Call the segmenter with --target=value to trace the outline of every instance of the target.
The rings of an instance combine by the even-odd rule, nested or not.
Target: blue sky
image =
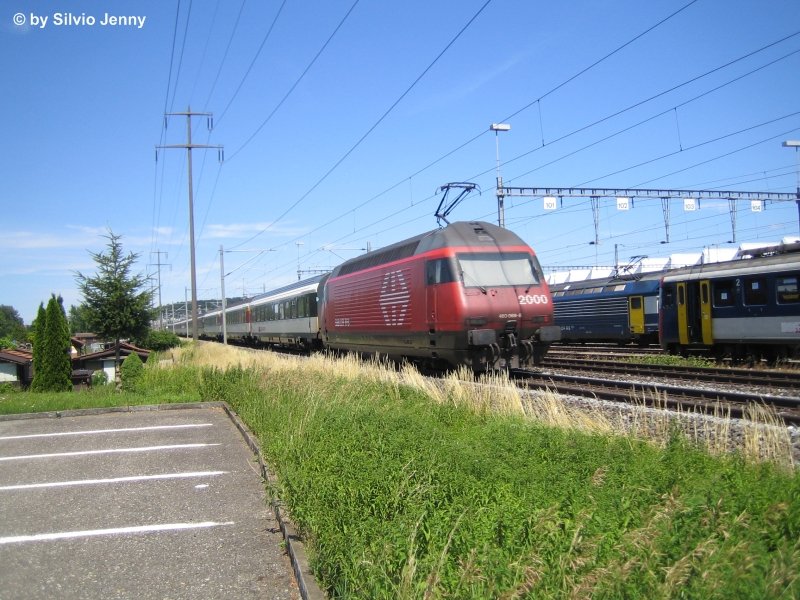
[[[499,134],[501,169],[506,185],[532,187],[642,187],[795,192],[797,153],[780,145],[783,140],[800,138],[800,11],[797,0],[691,0],[538,2],[503,0],[380,1],[322,0],[41,1],[4,0],[0,14],[3,125],[0,239],[0,304],[11,304],[28,323],[52,292],[63,295],[67,305],[80,303],[74,271],[95,272],[89,251],[103,251],[108,228],[121,235],[124,248],[140,254],[138,269],[154,276],[161,257],[162,302],[183,301],[189,281],[186,151],[154,147],[186,142],[186,117],[170,117],[165,131],[163,112],[203,111],[215,114],[212,133],[200,117],[193,121],[193,143],[224,146],[225,163],[219,164],[217,150],[193,151],[198,297],[219,298],[219,247],[224,246],[227,296],[250,294],[297,280],[298,263],[305,276],[360,253],[436,227],[437,188],[451,181],[471,181],[481,186],[451,214],[451,220],[496,220],[494,122],[509,122],[512,130]],[[669,245],[659,200],[639,200],[630,212],[617,211],[613,197],[600,202],[597,246],[590,201],[565,198],[559,210],[544,212],[541,198],[508,198],[505,223],[535,249],[544,267],[613,264],[614,254],[660,256],[731,243],[731,221],[727,201],[704,201],[697,212],[684,212],[680,203],[671,205]],[[799,234],[795,202],[768,203],[760,214],[742,202],[736,212],[736,242],[771,242]],[[144,25],[102,26],[104,13],[144,18]],[[48,17],[46,27],[31,26],[31,16]]]

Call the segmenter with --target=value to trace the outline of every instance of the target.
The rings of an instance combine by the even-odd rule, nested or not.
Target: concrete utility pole
[[[163,316],[162,309],[161,286],[161,279],[160,274],[161,270],[161,266],[172,266],[168,263],[162,263],[160,257],[163,253],[166,259],[168,256],[168,252],[158,250],[150,253],[157,255],[157,263],[150,263],[150,264],[158,267],[157,273],[158,291],[159,326],[159,330],[163,330]]]
[[[221,163],[223,159],[222,146],[216,145],[210,145],[192,144],[191,135],[191,117],[196,116],[206,116],[208,120],[208,130],[212,130],[212,113],[206,113],[192,112],[190,106],[186,112],[165,113],[165,128],[167,116],[187,116],[187,144],[157,146],[156,148],[174,148],[187,149],[189,202],[189,226],[190,248],[192,304],[192,337],[196,342],[198,338],[197,303],[196,270],[195,249],[193,196],[192,149],[208,149],[215,148],[220,151],[219,158]]]
[[[227,346],[227,335],[226,312],[225,274],[224,269],[224,253],[223,246],[220,244],[219,254],[220,252],[220,271],[221,285],[222,307],[222,320],[223,342]]]

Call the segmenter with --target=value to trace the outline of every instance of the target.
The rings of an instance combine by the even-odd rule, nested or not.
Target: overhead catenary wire
[[[447,44],[433,60],[411,84],[390,106],[381,116],[345,153],[329,170],[313,184],[309,190],[287,208],[278,218],[274,220],[269,227],[263,229],[244,242],[233,247],[235,248],[250,242],[264,233],[271,227],[279,222],[302,202],[342,164],[385,119],[394,109],[414,88],[471,25],[493,0],[486,0],[480,8]]]
[[[698,0],[693,0],[681,8],[635,36],[601,58],[595,61],[590,65],[567,79],[539,97],[540,100],[553,93],[598,65],[645,35],[651,32],[685,10]],[[430,168],[461,149],[469,145],[484,135],[484,131],[450,151],[443,156],[435,160],[416,172],[411,176],[404,179],[379,194],[359,205],[361,207],[389,192],[406,181]],[[311,189],[284,212],[279,218],[272,222],[271,227],[283,218],[301,202],[339,166],[346,158],[386,116],[388,110],[381,119],[344,155]],[[248,243],[265,232],[268,228],[260,231],[240,244],[233,247],[238,247]],[[517,115],[537,102],[536,101],[516,111],[509,118]],[[481,13],[488,3],[488,1],[470,21],[470,23]],[[390,109],[394,107],[411,89],[410,87],[405,93]],[[452,42],[445,49],[454,43]],[[321,227],[314,230],[318,231]],[[464,30],[470,24],[468,23]],[[322,227],[331,223],[329,222]],[[350,214],[351,211],[345,214]]]
[[[704,73],[642,100],[562,136],[550,142],[550,144],[560,141],[613,118],[664,95],[712,74],[800,34],[798,31],[757,49]],[[366,200],[349,211],[311,231],[311,234],[335,222],[385,195],[406,182],[431,168],[477,140],[486,134],[486,129],[478,134],[379,193]],[[691,2],[632,38],[611,52],[543,94],[540,99],[549,95],[588,71],[619,51],[666,22],[695,2]],[[538,101],[533,101],[502,120],[508,120],[534,105]],[[511,163],[541,148],[537,148],[502,163],[503,165]],[[760,67],[764,68],[800,51],[798,50]],[[490,171],[488,170],[472,177],[479,177]],[[746,76],[761,69],[757,69],[741,77]],[[291,244],[294,240],[285,243]]]
[[[411,178],[405,178],[397,185],[400,185],[406,181],[407,181]],[[325,226],[325,224],[324,224],[320,226],[321,227],[314,230],[315,231]],[[392,189],[394,189],[394,187],[388,190],[386,191],[390,191]],[[364,204],[362,202],[362,205],[358,205],[361,206]],[[483,135],[483,131],[482,134],[480,135]],[[506,161],[509,162],[511,161]],[[479,135],[478,137],[480,137]],[[419,200],[418,201],[419,203]]]

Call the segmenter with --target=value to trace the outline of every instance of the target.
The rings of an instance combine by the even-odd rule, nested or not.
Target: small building
[[[110,347],[104,350],[76,357],[73,358],[73,369],[81,369],[91,371],[103,370],[106,374],[109,382],[114,382],[116,378],[115,358],[116,354],[116,346],[112,344]],[[146,362],[151,351],[140,348],[126,342],[120,342],[119,347],[120,362],[131,353],[138,354],[142,362]]]
[[[22,387],[26,387],[30,384],[33,375],[32,366],[32,353],[22,350],[4,349],[0,349],[0,384],[5,383],[10,383]]]

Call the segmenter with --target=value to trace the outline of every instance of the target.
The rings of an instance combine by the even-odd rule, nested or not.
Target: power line
[[[167,108],[171,83],[175,47],[177,35],[177,29],[180,11],[180,0],[177,3],[170,58],[168,74],[167,87],[165,94],[164,107],[163,113],[167,113]],[[154,180],[153,218],[153,231],[151,235],[151,250],[155,245],[156,230],[158,225],[156,214],[160,212],[161,198],[157,196],[157,191],[158,170],[156,165]],[[163,124],[160,130],[159,144],[163,143],[165,132]],[[162,170],[162,190],[163,188],[163,168]]]
[[[305,68],[302,73],[267,117],[250,136],[227,160],[228,163],[248,145],[262,129],[289,97],[327,47],[348,18],[360,0],[355,1],[314,57]],[[217,174],[200,230],[200,235],[202,235],[207,217],[214,199],[216,190],[221,174],[221,168]]]
[[[780,39],[723,65],[628,107],[593,123],[585,126],[555,140],[549,144],[560,141],[630,110],[634,108],[704,77],[753,55],[799,34],[800,32],[795,33]],[[419,175],[477,140],[485,134],[485,129],[478,134],[416,171],[412,174],[346,212],[311,231],[313,233],[340,220],[346,216],[374,201],[395,189],[407,181]],[[694,0],[620,46],[618,48],[553,88],[529,104],[501,120],[506,121],[517,115],[578,77],[669,20],[693,4]],[[508,164],[541,148],[537,148],[507,161],[502,164]],[[468,179],[485,175],[485,171]],[[770,65],[778,61],[774,61],[765,66]]]
[[[637,35],[585,68],[556,86],[535,100],[501,120],[501,122],[506,122],[529,108],[535,104],[539,103],[545,98],[600,64],[609,58],[668,21],[688,8],[699,0],[691,0],[690,2],[649,28]]]
[[[178,63],[178,67],[175,80],[175,85],[173,89],[173,95],[170,104],[170,110],[174,106],[175,98],[177,91],[178,83],[180,76],[185,48],[186,42],[188,35],[188,28],[191,16],[193,0],[190,0],[185,24],[180,56]]]
[[[404,182],[409,180],[411,178],[410,177],[404,179],[393,186],[389,188],[380,194],[379,194],[359,205],[359,207],[363,207],[364,205],[377,198],[394,189],[400,185],[402,185]],[[322,225],[314,230],[312,231],[318,231],[324,227],[330,224],[339,220],[348,214],[352,213],[353,211],[348,212],[350,213],[346,213],[337,218],[332,221],[330,221],[327,223],[323,225]],[[464,145],[464,146],[476,140],[482,135],[484,135],[485,132],[481,132],[481,134],[477,136],[465,144]],[[699,76],[693,80],[690,80],[690,82],[686,82],[683,84],[680,85],[685,85],[701,77],[709,74],[714,71],[712,71],[710,72],[705,74],[701,76]],[[662,92],[662,94],[665,94],[669,92],[670,91],[672,91],[678,87],[680,87],[681,86],[676,86],[676,88],[672,88],[669,90],[664,91],[666,92]],[[727,64],[722,66],[715,69],[715,71],[723,68],[726,66],[728,66],[733,63],[729,63]],[[441,160],[447,156],[449,156],[449,154],[448,154],[434,162],[435,163],[431,163],[431,166],[437,162]],[[782,41],[789,38],[788,37],[793,37],[788,35],[787,38],[783,38],[783,39],[770,45],[773,45]],[[617,115],[618,114],[622,114],[620,113],[625,111],[621,111],[619,112],[606,118],[610,118]],[[736,62],[740,60],[742,60],[746,57],[742,57],[732,62]],[[418,171],[414,174],[416,175],[422,172],[422,169],[421,171]],[[531,106],[537,102],[535,101],[528,106]],[[625,110],[629,110],[633,108],[632,106]],[[547,95],[546,93],[545,96],[541,96],[540,98],[544,98]],[[556,89],[558,88],[553,88],[555,89],[550,92],[547,93],[549,94]],[[377,222],[380,222],[386,219],[381,219],[381,220]],[[263,231],[258,234],[256,234],[256,236],[261,234]],[[686,5],[684,8],[688,7],[690,5]],[[607,55],[604,59],[608,57],[611,55]],[[280,217],[282,218],[286,215],[285,214]],[[672,13],[674,14],[670,16],[675,16],[673,15],[678,13]],[[516,113],[514,113],[515,115],[519,113],[519,111]],[[569,80],[563,83],[566,84]],[[746,55],[748,56],[752,55],[753,53],[750,54],[750,55]],[[671,112],[674,109],[670,109]],[[658,24],[665,22],[663,21]],[[652,98],[651,98],[647,100],[654,99]],[[646,99],[645,101],[641,101],[643,102],[647,101]],[[649,30],[648,31],[652,30],[652,28]],[[791,34],[794,35],[798,35],[796,34]],[[640,36],[644,34],[640,34]],[[564,138],[560,138],[558,139],[562,139]],[[510,162],[512,161],[508,161],[506,162]],[[250,238],[251,240],[254,238]],[[585,72],[585,69],[584,71],[581,72]],[[587,126],[588,127],[592,125]],[[777,61],[772,61],[775,62]],[[597,64],[599,63],[594,63]],[[765,67],[760,67],[763,68]],[[706,92],[709,93],[711,92]],[[460,146],[459,149],[461,148]],[[407,209],[402,209],[405,210]],[[398,211],[401,212],[403,211]],[[398,213],[393,213],[396,214]]]
[[[206,99],[203,105],[204,109],[207,109],[209,102],[218,82],[220,76],[238,27],[246,1],[247,0],[242,0],[235,22],[224,53],[218,69],[213,83]]]
[[[241,79],[235,91],[220,115],[217,120],[218,125],[222,121],[231,105],[234,101],[250,73],[270,36],[276,24],[287,1],[288,0],[283,0],[259,47],[249,65],[245,73]]]
[[[392,111],[410,92],[469,27],[493,0],[487,0],[444,48],[413,82],[392,104],[382,115],[336,163],[320,178],[314,183],[310,189],[297,200],[266,228],[263,229],[244,242],[233,247],[236,248],[250,242],[280,221],[290,212],[303,201],[338,168],[346,159],[383,121]]]
[[[355,1],[325,42],[301,74],[266,118],[235,152],[232,153],[227,162],[229,162],[245,148],[256,136],[271,119],[293,92],[321,55],[348,18],[360,0]]]
[[[211,36],[219,9],[220,0],[216,0],[214,11],[210,23],[200,62],[200,66],[198,68],[196,77],[190,93],[189,98],[193,97],[204,66],[209,44],[211,39]]]

